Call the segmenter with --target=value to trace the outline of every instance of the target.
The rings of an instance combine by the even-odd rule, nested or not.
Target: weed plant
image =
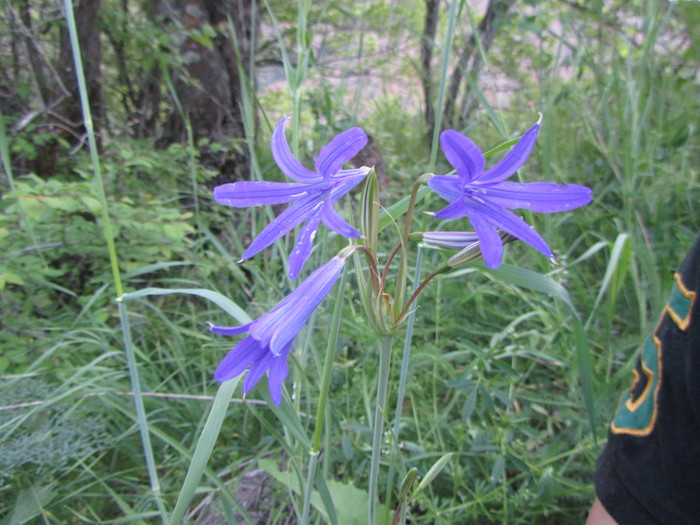
[[[463,129],[480,145],[495,146],[521,134],[540,111],[544,116],[538,142],[525,171],[552,182],[586,184],[593,189],[594,203],[576,212],[528,217],[556,251],[556,266],[519,243],[509,244],[502,272],[475,265],[440,276],[421,295],[415,315],[401,419],[386,421],[379,481],[378,523],[391,523],[401,484],[414,468],[425,483],[408,504],[408,523],[581,523],[593,499],[592,475],[618,395],[627,387],[635,354],[664,302],[674,269],[700,228],[698,40],[691,28],[700,6],[690,2],[631,2],[622,31],[609,30],[606,11],[573,12],[562,4],[525,2],[528,7],[504,20],[499,43],[486,55],[484,80],[472,86],[480,105]],[[214,204],[206,185],[213,175],[197,161],[192,143],[159,150],[149,142],[116,137],[98,156],[73,156],[52,179],[12,175],[10,156],[32,150],[32,144],[2,132],[4,182],[0,218],[0,406],[0,514],[7,523],[204,523],[208,515],[227,523],[293,523],[304,514],[306,478],[333,302],[319,309],[299,337],[290,359],[289,396],[278,409],[270,400],[263,382],[242,399],[236,380],[217,386],[211,375],[232,344],[207,332],[207,323],[225,324],[259,317],[290,291],[285,260],[294,241],[285,239],[241,265],[238,257],[275,214],[269,209],[230,210]],[[378,73],[412,77],[407,59],[372,62],[384,27],[393,41],[418,49],[421,20],[400,16],[393,2],[375,2],[366,10],[300,0],[294,10],[289,3],[262,2],[261,14],[285,50],[285,90],[249,93],[248,126],[260,116],[260,132],[245,145],[256,155],[251,180],[282,180],[269,152],[270,124],[283,114],[293,115],[295,154],[311,167],[314,152],[340,131],[357,124],[370,131],[385,160],[389,183],[382,190],[382,203],[404,197],[417,175],[427,170],[445,174],[451,167],[438,155],[434,166],[419,107],[406,112],[405,96],[421,96],[409,84],[404,94],[364,92],[362,83],[332,82],[312,37],[335,34],[327,28],[350,27],[329,44],[334,53],[377,67]],[[370,478],[378,348],[349,269],[317,469],[340,517],[359,515],[353,523],[364,523]],[[434,55],[452,64],[449,27],[469,19],[467,2],[449,2],[440,19]],[[320,482],[313,480],[308,523],[333,522]],[[310,265],[317,267],[345,244],[320,231]],[[396,404],[401,370],[397,336],[387,406]],[[119,285],[109,261],[102,233],[106,218],[111,227]],[[246,484],[256,472],[262,476],[257,509],[245,495]],[[496,97],[491,79],[499,72],[519,88]],[[445,259],[443,253],[421,249],[422,267],[431,271]],[[380,236],[379,255],[384,258],[392,248],[392,225]],[[680,55],[669,51],[680,36],[688,40]],[[428,196],[425,209],[438,210],[442,202]],[[449,80],[443,69],[433,81],[444,88]],[[589,388],[582,373],[590,361]],[[417,227],[433,219],[417,216]],[[411,258],[409,276],[419,262]],[[360,206],[355,195],[349,211]]]

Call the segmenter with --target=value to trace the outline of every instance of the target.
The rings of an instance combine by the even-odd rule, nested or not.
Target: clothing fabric
[[[674,284],[668,301],[654,329],[644,343],[633,376],[631,387],[623,396],[609,427],[607,444],[598,461],[595,477],[596,494],[609,514],[621,525],[667,524],[672,525],[700,524],[700,298],[700,237],[698,237],[674,277]]]

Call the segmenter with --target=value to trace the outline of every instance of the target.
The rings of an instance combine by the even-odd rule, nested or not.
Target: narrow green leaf
[[[494,463],[490,476],[490,480],[493,485],[500,484],[504,478],[505,474],[505,456],[499,455]]]
[[[502,264],[496,271],[482,266],[481,271],[499,280],[527,289],[547,294],[563,301],[573,311],[575,311],[573,304],[565,287],[547,275],[543,274],[527,269],[506,264]]]
[[[581,383],[582,394],[592,434],[596,442],[595,425],[594,380],[593,365],[587,336],[583,325],[574,312],[572,316],[572,321],[574,325],[574,337],[578,366],[579,375]]]
[[[440,458],[429,470],[423,478],[414,492],[413,497],[425,489],[441,471],[447,464],[453,455],[453,453],[447,453]]]
[[[586,328],[588,328],[593,318],[593,315],[609,288],[615,277],[617,277],[616,283],[619,287],[619,280],[623,277],[627,270],[627,264],[622,264],[629,260],[631,246],[629,234],[621,233],[617,237],[611,251],[610,258],[597,296],[589,317],[586,323]],[[615,287],[610,291],[614,295],[616,291]]]
[[[399,494],[399,502],[401,502],[407,497],[413,486],[418,476],[418,471],[416,467],[412,467],[407,473],[402,481],[400,485]]]
[[[506,149],[508,149],[517,143],[523,136],[519,136],[519,137],[509,140],[483,153],[484,157],[488,158],[497,153]]]
[[[450,57],[453,46],[456,22],[458,18],[458,6],[463,3],[457,0],[453,0],[450,4],[446,32],[442,47],[441,66],[438,87],[438,95],[434,113],[435,117],[429,164],[429,171],[434,171],[436,163],[439,140],[439,136],[442,126],[443,112],[445,108],[445,100],[447,88],[449,84],[449,71],[451,59]]]
[[[140,276],[146,274],[156,272],[165,269],[177,266],[183,266],[192,265],[192,263],[185,261],[172,261],[170,262],[164,262],[152,264],[147,265],[132,271],[124,274],[123,277],[125,280]]]
[[[180,523],[199,483],[210,458],[233,394],[242,376],[238,376],[234,379],[221,384],[214,400],[208,417],[198,441],[187,473],[181,489],[169,523],[173,525]]]
[[[163,295],[182,294],[199,296],[212,302],[233,317],[242,324],[249,323],[251,320],[244,310],[231,300],[219,293],[208,289],[190,289],[186,288],[178,289],[168,289],[151,287],[125,294],[121,298],[122,301],[127,301],[143,297],[157,295]]]
[[[328,518],[332,525],[337,525],[349,523],[349,522],[345,517],[341,523],[336,512],[336,507],[331,492],[324,476],[322,470],[317,470],[315,474],[315,485]],[[345,503],[346,499],[342,498],[337,498],[341,504]],[[353,514],[355,510],[353,509]]]

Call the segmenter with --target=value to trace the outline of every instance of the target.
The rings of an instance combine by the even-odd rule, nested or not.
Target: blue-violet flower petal
[[[288,372],[286,360],[296,335],[330,291],[340,275],[348,254],[335,256],[328,262],[310,274],[300,285],[271,310],[252,322],[239,327],[211,326],[211,331],[221,335],[235,335],[245,332],[249,334],[236,345],[220,363],[214,375],[216,380],[222,382],[235,378],[250,367],[250,371],[244,382],[243,391],[247,394],[267,371],[269,392],[276,406],[281,403],[281,389]]]
[[[542,237],[524,221],[507,209],[528,209],[536,212],[547,213],[569,210],[588,204],[593,197],[590,188],[578,185],[562,185],[546,182],[526,183],[506,182],[525,163],[535,144],[539,128],[538,123],[527,131],[504,158],[492,167],[484,171],[483,155],[470,139],[455,130],[446,130],[441,135],[441,146],[448,160],[457,171],[457,175],[435,175],[428,181],[428,185],[450,204],[433,214],[439,219],[455,219],[467,216],[479,238],[481,251],[486,265],[491,268],[497,268],[502,262],[503,241],[496,228],[500,229],[522,240],[547,256],[552,257],[552,251]]]

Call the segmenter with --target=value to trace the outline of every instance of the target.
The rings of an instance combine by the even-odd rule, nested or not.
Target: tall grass
[[[0,512],[9,522],[202,522],[214,515],[229,523],[290,523],[290,515],[309,523],[364,523],[366,503],[378,494],[371,520],[422,523],[580,523],[593,497],[592,473],[618,393],[626,388],[634,353],[666,299],[671,272],[700,226],[699,144],[694,121],[700,99],[697,84],[684,77],[664,47],[679,29],[679,11],[640,1],[628,18],[639,23],[640,41],[630,42],[624,32],[606,30],[604,17],[582,17],[561,7],[547,15],[560,21],[561,32],[525,38],[526,17],[502,28],[503,45],[520,41],[519,62],[498,46],[487,55],[486,72],[505,71],[522,86],[505,107],[497,107],[482,84],[472,138],[486,150],[503,142],[505,130],[525,130],[539,110],[545,115],[537,149],[521,174],[524,180],[542,179],[593,186],[595,203],[574,213],[532,217],[558,255],[556,267],[518,243],[508,246],[506,267],[494,273],[478,266],[442,275],[427,288],[412,316],[405,354],[380,363],[378,341],[365,317],[350,268],[343,302],[320,310],[297,340],[282,406],[274,407],[262,383],[242,401],[235,381],[215,386],[211,372],[231,345],[209,337],[206,322],[245,322],[267,310],[287,293],[285,246],[271,248],[243,266],[235,266],[250,227],[257,232],[271,219],[270,211],[228,212],[199,202],[195,232],[181,260],[143,260],[140,271],[120,272],[109,207],[115,200],[90,130],[89,102],[81,90],[91,156],[79,168],[92,170],[104,228],[106,273],[82,298],[53,305],[50,318],[37,318],[27,299],[15,301],[5,292],[47,294],[38,282],[6,283],[0,306],[24,331],[1,340],[4,348],[25,345],[27,357],[7,364],[0,385],[0,477]],[[353,56],[370,64],[374,23],[393,19],[382,13],[363,12],[361,25],[348,7],[300,1],[292,14],[270,1],[262,13],[280,44],[289,93],[255,93],[244,74],[246,144],[253,157],[255,179],[278,177],[268,149],[271,116],[289,107],[294,115],[291,137],[296,154],[304,160],[347,122],[348,114],[371,130],[388,166],[390,183],[381,197],[402,197],[421,171],[445,172],[448,166],[425,137],[418,115],[406,114],[394,94],[363,93],[361,82],[345,108],[346,96],[325,82],[325,98],[314,91],[320,70],[314,40],[326,24],[349,20],[367,30]],[[436,62],[438,93],[444,93],[460,28],[469,26],[463,3],[454,1],[442,14]],[[4,220],[25,228],[28,247],[52,241],[30,201],[13,187],[3,203],[11,213]],[[421,270],[439,266],[443,254],[423,249],[420,261],[410,259],[405,278],[417,284]],[[191,149],[189,172],[183,165],[179,190],[198,193],[195,158]],[[376,420],[377,375],[384,364],[388,412]],[[326,261],[337,241],[318,239],[313,261]],[[385,223],[378,245],[382,257],[391,250],[393,225]],[[262,498],[257,508],[243,490],[254,478]],[[341,318],[336,344],[328,343],[327,326]],[[7,136],[0,138],[6,174],[11,175]],[[257,138],[254,133],[255,110],[264,116]],[[437,199],[426,195],[426,209],[438,209]],[[74,443],[59,443],[71,427]],[[38,454],[18,455],[21,444]],[[75,33],[67,1],[68,28]],[[431,218],[416,216],[417,225]]]

